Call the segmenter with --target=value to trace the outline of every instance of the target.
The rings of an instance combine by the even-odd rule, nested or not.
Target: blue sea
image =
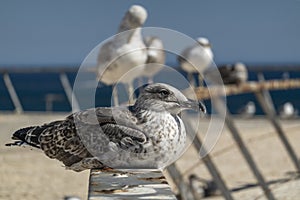
[[[54,72],[44,73],[18,73],[9,73],[12,82],[23,107],[24,111],[46,111],[47,108],[46,101],[47,96],[55,96],[56,100],[51,103],[51,111],[56,112],[69,112],[72,110],[59,78],[59,74]],[[300,110],[300,89],[291,89],[289,90],[282,90],[270,91],[270,94],[274,103],[275,109],[278,110],[284,103],[289,102],[293,104],[296,109]],[[253,101],[256,106],[256,114],[259,115],[264,114],[257,101],[254,94],[242,94],[227,97],[227,103],[229,110],[232,114],[237,114],[249,101]],[[5,111],[14,111],[15,109],[4,82],[3,78],[0,78],[0,112]],[[296,78],[300,78],[300,71],[277,70],[277,71],[262,71],[266,80],[275,79],[283,79],[283,77]],[[96,93],[95,98],[97,103],[96,106],[110,106],[111,104],[110,98],[112,87],[110,86],[104,86],[101,91]],[[72,72],[66,72],[69,82],[73,84],[76,77],[76,71]],[[252,71],[249,67],[249,81],[257,80],[257,70]],[[206,106],[208,106],[208,112],[210,109],[210,105],[209,101],[205,101]]]

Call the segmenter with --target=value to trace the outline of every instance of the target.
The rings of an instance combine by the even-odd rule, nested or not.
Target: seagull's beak
[[[206,112],[206,108],[204,104],[200,101],[198,101],[187,99],[189,100],[180,103],[180,104],[183,110],[184,109],[192,109],[197,111],[199,110],[203,113],[205,114]]]

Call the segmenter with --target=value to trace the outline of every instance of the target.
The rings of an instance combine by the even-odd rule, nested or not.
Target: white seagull
[[[280,105],[279,112],[280,117],[286,119],[294,117],[298,115],[298,110],[294,108],[293,104],[290,102],[288,102],[284,103],[281,107]]]
[[[144,69],[143,75],[147,77],[148,77],[148,83],[154,83],[153,78],[160,70],[162,70],[164,63],[165,65],[165,60],[166,56],[163,43],[162,40],[157,37],[153,36],[149,36],[144,38],[144,41],[147,48],[147,62],[146,60],[147,65]]]
[[[213,53],[211,49],[211,45],[208,39],[203,37],[199,37],[198,39],[197,37],[197,43],[183,50],[181,56],[178,56],[178,60],[181,68],[188,73],[188,78],[191,83],[195,86],[195,81],[193,77],[194,72],[195,73],[199,74],[199,82],[202,86],[203,82],[203,78],[202,76],[205,71],[211,67],[213,60]]]
[[[143,70],[143,67],[140,67],[136,70],[131,71],[131,74],[125,79],[121,77],[129,71],[134,68],[142,65],[146,63],[147,57],[147,51],[141,33],[141,28],[145,21],[147,17],[147,11],[141,6],[137,5],[133,5],[126,13],[119,27],[118,34],[114,35],[113,39],[104,44],[100,49],[98,57],[97,71],[98,75],[98,80],[108,85],[112,85],[119,82],[124,83],[127,87],[129,97],[132,97],[133,90],[133,86],[132,84],[133,80],[141,74]],[[117,91],[116,87],[113,91],[114,100],[114,104],[117,105],[119,104]]]
[[[253,101],[249,101],[245,106],[238,111],[238,112],[242,117],[246,118],[250,118],[254,116],[256,112],[256,107],[254,102]]]
[[[67,169],[78,171],[94,168],[104,169],[111,168],[138,168],[142,169],[149,168],[163,168],[180,156],[184,149],[186,140],[186,133],[185,126],[180,116],[181,112],[186,109],[193,109],[202,112],[206,112],[205,107],[201,102],[187,99],[180,91],[169,85],[161,83],[148,84],[140,94],[133,106],[123,107],[100,107],[77,112],[70,115],[66,119],[52,122],[38,126],[26,127],[15,132],[11,138],[17,141],[6,145],[8,146],[21,145],[26,144],[40,149],[49,157],[63,162]]]

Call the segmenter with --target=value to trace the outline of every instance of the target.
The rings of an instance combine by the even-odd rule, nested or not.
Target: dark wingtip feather
[[[26,142],[20,141],[16,141],[12,143],[8,143],[4,145],[6,146],[20,146]]]
[[[13,133],[12,139],[17,140],[21,140],[25,142],[26,142],[25,138],[28,131],[32,129],[33,128],[35,127],[27,127],[25,128],[20,129]]]
[[[29,131],[36,128],[35,126],[30,126],[32,127],[28,127],[20,129],[13,133],[12,138],[14,140],[18,140],[13,143],[9,143],[5,145],[8,146],[21,146],[23,144],[27,144],[34,147],[39,148],[39,145],[34,142],[30,141],[28,141],[27,142],[26,137]],[[31,138],[32,140],[32,137]]]

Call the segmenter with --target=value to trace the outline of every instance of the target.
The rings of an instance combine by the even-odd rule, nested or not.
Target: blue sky
[[[249,63],[300,63],[300,0],[293,0],[235,1],[231,0],[225,1],[218,0],[206,1],[201,0],[185,1],[158,0],[144,1],[135,1],[95,0],[89,1],[69,0],[37,1],[29,0],[25,1],[4,0],[0,2],[0,66],[59,65],[74,65],[79,66],[90,51],[99,43],[116,33],[120,21],[127,9],[133,4],[143,5],[148,10],[148,18],[144,26],[169,28],[183,33],[193,38],[201,36],[208,37],[212,44],[216,63],[230,63],[238,61]],[[175,60],[168,60],[168,62],[175,62]]]

